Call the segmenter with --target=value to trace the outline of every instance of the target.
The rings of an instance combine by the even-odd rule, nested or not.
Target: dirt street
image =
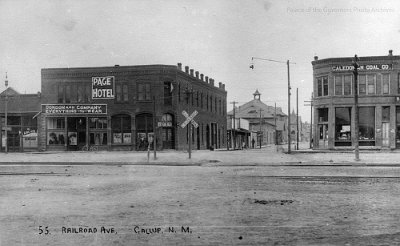
[[[400,244],[400,167],[291,167],[287,166],[245,167],[186,166],[176,167],[159,166],[99,165],[83,166],[0,166],[0,245],[232,245],[389,245]]]

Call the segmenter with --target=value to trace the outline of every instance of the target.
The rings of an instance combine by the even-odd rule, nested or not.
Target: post
[[[354,96],[354,123],[354,134],[352,134],[353,138],[353,142],[355,151],[355,161],[360,161],[359,156],[359,119],[358,98],[358,67],[359,67],[357,54],[356,56],[355,54],[353,64],[354,68],[353,72],[354,76],[353,90]]]
[[[274,114],[274,122],[275,128],[274,126],[275,130],[274,128],[275,132],[275,145],[277,145],[277,120],[276,113],[277,115],[276,110],[276,103],[275,101]]]
[[[314,148],[313,147],[312,145],[313,143],[312,137],[313,121],[313,116],[312,118],[313,110],[313,92],[312,92],[310,105],[311,109],[311,113],[310,126],[310,149]]]
[[[298,88],[296,88],[296,129],[297,127],[296,131],[297,135],[296,133],[296,142],[297,150],[299,150],[299,123],[298,106]]]
[[[154,131],[153,140],[153,146],[154,156],[154,160],[158,159],[157,158],[156,153],[157,144],[156,139],[157,134],[156,133],[157,129],[156,122],[156,100],[154,95],[153,97],[153,133]]]
[[[291,128],[290,111],[290,94],[291,96],[290,89],[291,91],[290,82],[290,73],[289,60],[287,60],[287,64],[288,80],[288,154],[292,153],[291,152]]]
[[[259,135],[260,143],[259,141],[260,145],[260,149],[261,149],[262,143],[262,123],[261,112],[263,111],[260,107],[260,124]]]
[[[234,101],[230,103],[233,104],[233,127],[232,131],[233,145],[233,150],[237,149],[236,148],[236,125],[235,110],[235,104],[239,102]]]
[[[191,151],[192,145],[191,147],[192,141],[192,130],[191,125],[192,125],[190,121],[188,124],[188,135],[189,133],[188,140],[188,149],[189,159],[191,159]],[[190,116],[190,97],[193,92],[188,89],[187,90],[186,92],[187,96],[187,103],[188,113]]]
[[[5,94],[5,153],[8,153],[8,120],[7,122],[8,116],[8,90],[7,92],[8,86],[8,81],[7,74],[6,72],[5,87],[6,87]]]

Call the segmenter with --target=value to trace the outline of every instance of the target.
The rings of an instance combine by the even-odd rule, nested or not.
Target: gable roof
[[[260,112],[260,108],[262,111],[261,115],[265,118],[273,118],[275,113],[275,107],[273,106],[269,106],[264,103],[260,100],[256,99],[254,99],[250,101],[241,106],[235,108],[235,117],[238,118],[259,118]],[[277,116],[285,116],[287,115],[283,113],[281,108],[277,106],[276,111]],[[233,110],[232,110],[228,112],[228,115],[233,115]]]

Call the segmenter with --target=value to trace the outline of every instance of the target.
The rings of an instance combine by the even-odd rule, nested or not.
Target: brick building
[[[44,151],[62,150],[71,151],[94,147],[99,150],[147,150],[149,145],[153,148],[154,138],[156,138],[157,149],[187,149],[189,137],[189,124],[191,128],[192,149],[200,149],[221,148],[226,146],[226,99],[227,93],[223,84],[214,85],[214,80],[186,66],[183,72],[180,62],[177,66],[167,65],[121,66],[105,67],[71,68],[47,68],[41,70],[42,78],[40,103],[34,111],[38,135],[37,150]],[[199,113],[193,118],[199,127],[195,128],[190,122],[184,129],[180,125],[186,120],[183,111],[191,115],[195,110]]]
[[[360,148],[386,148],[391,149],[400,148],[400,85],[399,81],[400,67],[400,56],[393,56],[391,49],[387,56],[372,56],[359,58],[358,82],[359,128],[359,142]],[[313,85],[314,97],[313,101],[314,109],[313,141],[315,149],[322,149],[353,148],[352,137],[355,128],[354,121],[355,117],[354,110],[354,94],[353,90],[354,74],[353,57],[319,59],[315,57],[312,63],[314,80]]]
[[[2,140],[0,144],[1,148],[1,151],[5,152],[6,142],[8,147],[7,151],[14,152],[30,151],[37,150],[38,143],[37,130],[37,123],[36,116],[40,110],[41,93],[33,94],[22,94],[10,87],[9,87],[0,94],[0,106],[1,130],[0,134]],[[6,104],[5,102],[6,98],[7,93],[7,126],[6,128],[5,116]],[[7,140],[5,132],[7,128]]]

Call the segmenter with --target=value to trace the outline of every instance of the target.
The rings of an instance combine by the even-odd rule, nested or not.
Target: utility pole
[[[153,142],[154,158],[155,161],[157,158],[156,153],[157,143],[156,139],[157,136],[156,131],[157,133],[156,118],[156,99],[154,95],[153,98],[153,131],[154,129]]]
[[[276,103],[275,101],[274,114],[274,122],[275,128],[274,126],[275,130],[274,128],[275,132],[275,145],[277,145],[277,116],[276,118],[277,114],[276,107]]]
[[[8,153],[8,120],[7,122],[8,114],[8,90],[7,92],[8,86],[8,81],[7,74],[6,72],[5,87],[6,87],[5,94],[5,153]]]
[[[232,130],[231,134],[232,132],[233,146],[233,150],[237,149],[236,148],[236,125],[235,110],[235,105],[239,102],[234,101],[229,104],[233,104],[233,126]]]
[[[297,127],[296,131],[297,135],[296,133],[296,142],[297,150],[299,150],[299,122],[298,105],[298,88],[296,88],[296,129]]]
[[[289,65],[291,62],[288,59],[286,62],[269,59],[254,57],[252,57],[252,61],[255,59],[263,60],[280,63],[286,63],[287,65],[288,84],[288,154],[292,153],[291,152],[291,145],[290,126],[290,94],[291,96],[290,89],[291,91],[290,82],[290,65]],[[250,66],[251,69],[254,69],[254,63],[252,62],[252,63]],[[292,63],[292,64],[296,64],[294,63]]]
[[[359,65],[358,63],[359,59],[356,54],[354,57],[353,64],[354,68],[353,72],[354,76],[353,90],[354,94],[354,121],[354,134],[352,134],[353,138],[353,142],[355,150],[355,161],[360,161],[359,156],[359,119],[358,98],[358,71]]]
[[[260,108],[260,127],[259,132],[260,144],[260,148],[261,150],[262,142],[262,134],[263,136],[262,131],[262,119],[261,114],[263,110],[263,109]]]
[[[290,99],[291,91],[290,93],[291,88],[290,83],[290,73],[289,60],[287,60],[287,64],[288,80],[288,154],[292,153],[291,152],[291,128],[290,111]]]
[[[192,141],[192,125],[189,121],[188,128],[188,147],[189,159],[191,159]],[[188,114],[190,114],[190,97],[193,93],[193,90],[189,90],[188,87],[186,91],[187,102]]]

